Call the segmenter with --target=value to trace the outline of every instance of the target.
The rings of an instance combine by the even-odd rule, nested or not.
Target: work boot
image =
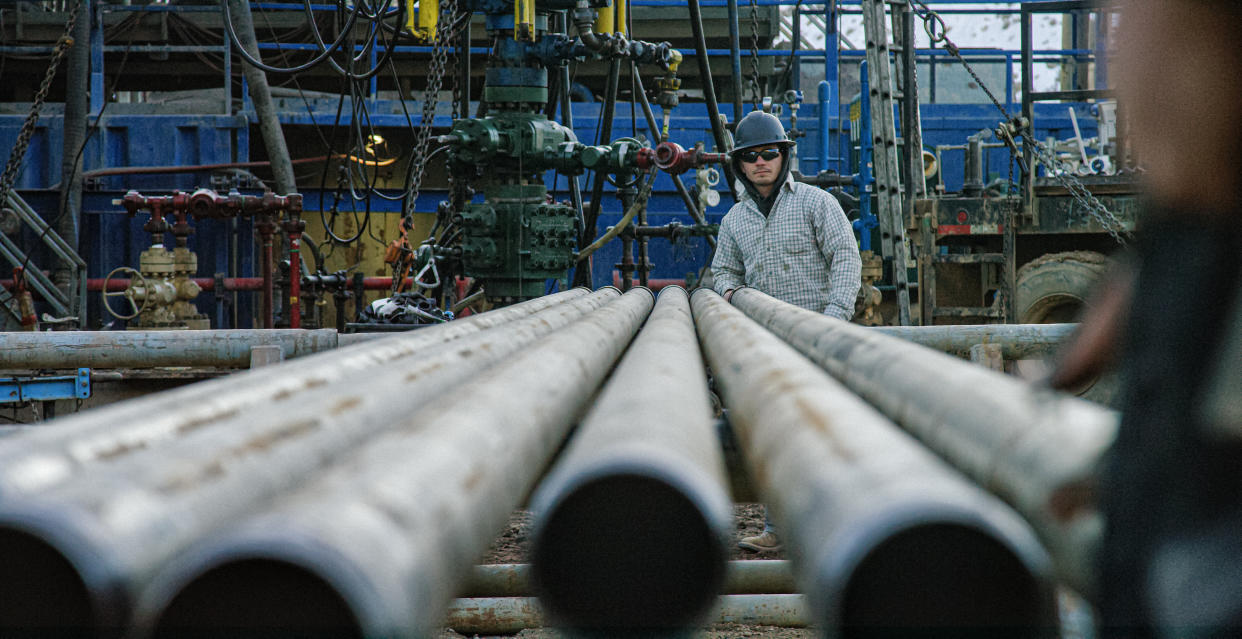
[[[772,531],[765,531],[757,535],[742,538],[737,544],[741,548],[757,552],[774,552],[782,549],[783,545],[776,533]]]

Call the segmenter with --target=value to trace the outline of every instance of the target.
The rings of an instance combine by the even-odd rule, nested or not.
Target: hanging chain
[[[59,39],[54,47],[48,67],[33,100],[30,110],[17,136],[8,161],[0,177],[0,203],[7,202],[9,194],[22,167],[22,162],[40,117],[40,112],[50,90],[51,85],[60,63],[75,41],[71,36],[78,17],[80,2],[73,2],[65,27],[65,32]]]
[[[460,70],[460,52],[464,49],[469,56],[469,42],[465,42],[464,29],[453,33],[453,48],[447,59],[447,68]],[[453,73],[450,79],[451,101],[451,117],[454,121],[462,117],[462,90],[459,73]]]
[[[424,91],[420,126],[415,132],[415,139],[410,161],[418,164],[411,178],[411,184],[403,217],[408,221],[412,220],[417,198],[425,172],[428,147],[438,101],[438,95],[447,66],[448,50],[452,44],[451,40],[452,28],[457,15],[456,0],[446,0],[440,4],[440,18],[437,23],[436,34],[427,79],[427,85]]]
[[[758,11],[757,0],[750,0],[751,50],[751,74],[749,83],[752,99],[752,105],[755,110],[760,109],[760,102],[762,98],[760,86],[760,81],[758,45]]]
[[[1120,245],[1124,246],[1131,235],[1122,222],[1101,202],[1088,189],[1069,169],[1067,165],[1056,158],[1054,153],[1043,144],[1031,138],[1030,131],[1022,132],[1023,144],[1031,149],[1048,170],[1049,175],[1056,179],[1071,195],[1110,235]],[[1013,122],[1013,117],[992,92],[962,55],[958,46],[947,37],[947,28],[942,17],[921,0],[906,0],[923,20],[924,29],[933,45],[941,43],[948,52],[957,59],[1004,117],[1007,124]],[[1028,86],[1022,90],[1031,90]],[[1028,167],[1031,172],[1035,167]]]
[[[958,60],[996,107],[1005,117],[1008,122],[1011,118],[1008,112],[962,55],[958,46],[947,37],[947,27],[942,17],[921,0],[906,0],[912,9],[923,20],[923,27],[929,38],[932,46],[942,44],[947,51]]]
[[[451,115],[454,122],[469,116],[469,95],[463,96],[463,89],[461,79],[461,57],[464,52],[465,60],[469,61],[470,51],[470,42],[467,33],[470,27],[468,18],[453,35],[454,47],[449,60],[449,68],[454,70],[450,82],[452,96]],[[463,176],[456,175],[453,169],[453,163],[448,161],[446,176],[450,187],[449,210],[450,215],[455,215],[459,207],[465,200],[466,181]]]
[[[1085,208],[1119,245],[1124,246],[1132,236],[1121,221],[1090,192],[1072,173],[1069,165],[1056,158],[1054,153],[1044,145],[1024,137],[1025,143],[1035,152],[1039,159],[1049,170],[1049,174],[1068,190],[1076,202]]]

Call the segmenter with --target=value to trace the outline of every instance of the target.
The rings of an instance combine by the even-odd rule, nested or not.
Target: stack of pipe
[[[0,597],[0,627],[42,627],[115,628],[127,625],[139,593],[159,569],[201,537],[302,484],[360,444],[407,421],[418,409],[459,393],[462,384],[492,368],[509,355],[615,301],[615,288],[587,295],[580,291],[445,326],[342,349],[85,413],[58,422],[47,428],[6,439],[0,451],[0,555],[22,559],[0,563],[0,584],[22,584],[9,596]]]
[[[751,318],[822,367],[853,392],[883,412],[981,486],[1004,499],[1032,524],[1055,561],[1057,577],[1087,597],[1094,595],[1094,555],[1104,526],[1093,494],[1102,456],[1115,437],[1119,414],[1094,403],[1003,375],[933,350],[781,302],[753,289],[740,289],[731,301]]]
[[[0,634],[35,629],[142,636],[238,634],[317,636],[425,636],[443,624],[484,633],[550,623],[588,634],[677,633],[715,619],[817,626],[830,636],[1046,636],[1055,630],[1052,575],[1090,594],[1089,553],[1099,529],[1089,486],[1115,426],[1116,414],[889,336],[797,309],[745,288],[736,292],[731,306],[713,292],[666,287],[656,301],[648,289],[566,292],[431,328],[369,341],[79,414],[0,439],[0,620]],[[736,583],[746,568],[729,567],[727,546],[732,530],[726,470],[708,395],[705,364],[725,407],[751,482],[772,511],[793,561],[761,596]],[[470,567],[533,490],[532,565],[500,571],[504,587],[484,586]]]
[[[968,482],[877,411],[715,293],[706,289],[695,292],[693,307],[701,342],[759,493],[771,509],[794,562],[795,574],[817,624],[836,636],[966,636],[1039,637],[1049,635],[1055,607],[1049,582],[1049,562],[1032,531],[1011,509]]]

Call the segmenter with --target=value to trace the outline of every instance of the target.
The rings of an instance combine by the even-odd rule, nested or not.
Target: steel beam
[[[30,595],[57,592],[55,605],[19,597],[0,599],[0,629],[36,626],[107,628],[125,624],[138,591],[154,571],[205,533],[307,482],[315,473],[361,443],[408,420],[411,415],[540,338],[575,321],[620,295],[615,289],[606,289],[487,331],[419,351],[410,356],[356,369],[328,384],[307,384],[270,400],[205,421],[185,422],[139,450],[117,449],[98,451],[99,462],[82,469],[69,480],[37,491],[6,495],[0,501],[0,556],[17,549],[26,553],[28,564],[0,563],[0,583],[22,583]],[[21,449],[22,436],[0,441],[5,449]],[[104,411],[82,413],[83,419]],[[162,424],[159,414],[148,419]]]
[[[728,562],[724,582],[719,594],[796,594],[797,590],[789,562],[780,560],[737,560]],[[459,596],[463,598],[486,598],[529,597],[534,592],[530,584],[530,564],[491,564],[474,566],[466,584]],[[594,578],[601,579],[597,573]]]
[[[532,579],[544,610],[556,626],[586,631],[629,632],[696,628],[710,611],[724,579],[733,520],[724,461],[714,423],[702,357],[697,344],[687,294],[682,287],[667,287],[661,292],[653,313],[583,420],[564,454],[533,496]]]
[[[0,502],[11,495],[39,490],[67,481],[92,464],[102,459],[113,462],[131,453],[145,450],[214,421],[232,417],[254,408],[285,399],[294,394],[335,384],[367,369],[421,352],[425,349],[519,319],[585,295],[587,291],[573,290],[441,325],[296,360],[278,365],[205,382],[55,420],[55,428],[39,429],[19,438],[9,438],[0,449]]]
[[[1007,360],[1044,358],[1054,355],[1057,349],[1077,329],[1077,323],[1055,324],[1002,324],[876,327],[865,329],[873,332],[898,338],[959,357],[968,358],[972,347],[978,344],[998,344],[1002,350],[1002,356]]]
[[[507,597],[500,598],[456,599],[451,604],[443,625],[467,636],[483,635],[516,634],[522,630],[544,627],[545,621],[538,598]],[[714,622],[797,628],[807,627],[809,618],[805,597],[795,594],[777,594],[773,595],[728,595],[719,597],[712,610]]]
[[[700,340],[760,496],[772,511],[791,556],[801,591],[807,595],[815,623],[831,637],[900,636],[913,631],[922,636],[1048,636],[1055,628],[1055,606],[1050,585],[1048,558],[1030,529],[1008,506],[969,483],[881,414],[713,292],[705,289],[695,292],[692,303]]]
[[[159,367],[197,367],[246,368],[250,361],[250,349],[255,346],[279,346],[285,360],[337,348],[338,336],[334,329],[303,330],[293,329],[235,330],[96,331],[15,332],[0,334],[4,347],[0,351],[0,370],[25,369],[119,368],[140,369]]]
[[[1095,501],[1094,487],[1102,455],[1115,437],[1119,415],[1101,406],[1039,386],[863,328],[793,307],[752,289],[740,289],[732,298],[733,304],[794,347],[985,488],[1011,504],[1032,524],[1052,555],[1059,577],[1088,598],[1093,593],[1094,554],[1103,527]]]
[[[143,597],[136,625],[157,637],[182,636],[189,630],[209,635],[237,633],[238,629],[285,635],[314,631],[335,636],[427,637],[437,627],[475,558],[483,553],[535,482],[653,306],[652,294],[637,288],[473,379],[425,410],[396,417],[392,427],[262,514],[210,536],[168,564]]]

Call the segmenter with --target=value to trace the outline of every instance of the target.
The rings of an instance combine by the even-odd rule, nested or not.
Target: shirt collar
[[[740,178],[735,180],[735,189],[739,194],[739,201],[746,200],[751,200],[750,195],[743,181]],[[783,190],[792,192],[793,188],[793,184],[795,181],[791,171],[786,177],[780,188]]]

